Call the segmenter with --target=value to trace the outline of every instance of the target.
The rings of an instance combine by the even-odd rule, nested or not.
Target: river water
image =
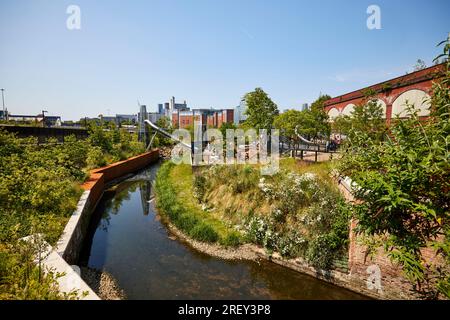
[[[93,217],[80,259],[80,264],[108,272],[113,275],[129,299],[364,299],[365,297],[353,292],[266,261],[229,261],[216,258],[198,252],[182,241],[169,239],[170,234],[165,225],[160,222],[155,211],[151,187],[159,165],[155,164],[106,191],[95,211]]]

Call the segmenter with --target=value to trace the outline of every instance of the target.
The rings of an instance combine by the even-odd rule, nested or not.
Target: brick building
[[[325,102],[325,109],[331,121],[341,115],[350,115],[356,105],[362,103],[365,97],[365,92],[370,90],[376,93],[375,98],[382,107],[384,117],[388,123],[398,115],[401,117],[406,117],[406,101],[410,104],[414,104],[415,108],[419,109],[419,116],[425,117],[429,115],[429,109],[430,104],[428,100],[430,97],[433,81],[443,76],[444,64],[440,64],[417,71],[361,89],[332,98]]]
[[[224,123],[234,123],[234,109],[219,109],[221,110],[213,109],[194,109],[192,110],[175,110],[172,114],[172,124],[174,128],[186,128],[194,125],[194,121],[198,123],[202,126],[205,131],[209,127],[218,128]]]

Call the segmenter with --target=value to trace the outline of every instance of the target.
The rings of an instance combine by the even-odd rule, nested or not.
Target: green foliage
[[[241,170],[236,168],[231,167],[229,172],[231,173],[232,177],[230,177],[229,184],[231,190],[233,194],[238,194],[243,193],[257,186],[259,175],[258,171],[250,166],[246,165]]]
[[[335,132],[346,135],[350,143],[361,138],[361,132],[363,132],[374,141],[382,141],[385,137],[387,129],[383,115],[383,111],[381,105],[374,99],[369,97],[362,103],[355,106],[353,111],[350,116],[345,115],[337,117],[332,125]]]
[[[0,296],[5,299],[37,299],[68,298],[59,294],[55,288],[54,276],[50,275],[46,277],[35,266],[31,255],[26,253],[20,245],[18,239],[40,232],[51,245],[56,243],[68,219],[75,209],[81,193],[79,186],[86,178],[88,169],[104,165],[108,162],[139,153],[144,150],[128,132],[122,132],[110,126],[110,131],[105,131],[101,128],[92,127],[90,139],[78,140],[74,137],[66,137],[64,144],[58,144],[55,139],[49,139],[45,145],[38,145],[35,138],[21,139],[0,129],[0,255],[2,259],[0,263]]]
[[[329,186],[329,180],[321,177],[321,175],[308,172],[306,168],[304,173],[296,173],[293,166],[289,166],[289,170],[282,170],[277,174],[271,177],[261,177],[258,169],[251,166],[215,166],[201,172],[203,176],[202,180],[207,182],[204,186],[203,197],[202,201],[208,205],[214,206],[214,212],[223,210],[222,219],[240,229],[245,231],[245,240],[263,246],[270,252],[278,251],[284,257],[302,257],[315,267],[328,269],[332,267],[335,260],[342,257],[346,252],[348,244],[349,222],[349,209],[340,195],[339,191]],[[237,203],[230,210],[223,206],[231,202]],[[214,196],[228,199],[222,202],[217,199],[211,199],[207,196]],[[324,243],[328,245],[327,249],[323,250]],[[244,205],[248,208],[246,213]]]
[[[304,128],[305,116],[305,112],[296,110],[287,110],[282,113],[276,116],[274,123],[274,127],[283,131],[283,135],[293,138],[296,138],[295,130],[298,125],[302,129]]]
[[[440,293],[448,296],[449,280],[449,240],[448,226],[450,222],[449,207],[450,203],[450,94],[448,85],[450,80],[449,65],[448,61],[444,79],[434,84],[431,102],[431,118],[426,121],[419,119],[415,106],[409,105],[411,117],[404,119],[396,119],[391,125],[389,135],[382,141],[363,128],[355,128],[352,141],[343,157],[340,170],[344,174],[350,176],[358,186],[354,191],[356,198],[360,200],[353,208],[355,217],[359,220],[358,231],[370,236],[389,235],[384,245],[392,260],[400,264],[407,278],[411,280],[416,290],[429,298],[436,298]],[[431,260],[424,258],[422,248],[434,248],[437,257]],[[446,41],[444,52],[448,57],[450,46]]]
[[[194,239],[204,242],[208,242],[212,243],[217,241],[219,240],[219,236],[217,232],[213,229],[213,227],[208,224],[204,222],[200,222],[200,223],[195,224],[191,230],[190,229],[189,235]]]
[[[203,201],[205,194],[207,183],[206,179],[203,175],[199,175],[199,174],[194,176],[194,197],[198,199],[200,202]]]
[[[162,117],[156,121],[156,125],[161,128],[167,131],[168,132],[172,132],[173,129],[172,124],[169,118],[165,116]],[[155,137],[154,141],[154,145],[157,146],[163,146],[172,145],[173,141],[170,139],[157,134]],[[150,131],[151,129],[150,135],[153,135],[153,132],[151,128]]]
[[[123,129],[117,128],[114,123],[108,123],[103,126],[99,126],[92,122],[89,126],[89,137],[88,141],[90,146],[99,148],[104,155],[105,161],[101,161],[98,155],[98,150],[92,151],[91,159],[91,163],[95,165],[104,162],[110,163],[120,161],[145,151],[145,147],[142,142],[138,142],[136,134],[132,134]]]
[[[219,242],[226,245],[235,245],[240,242],[240,235],[234,231],[229,229],[219,220],[214,217],[209,213],[202,210],[197,203],[189,203],[194,189],[193,184],[197,185],[195,188],[199,193],[198,189],[204,187],[205,183],[204,179],[197,177],[193,178],[179,166],[178,168],[171,162],[166,162],[160,167],[155,181],[156,203],[160,213],[165,216],[178,228],[187,234],[193,239],[204,242]],[[175,170],[180,169],[181,175],[175,175]]]
[[[221,242],[221,244],[226,246],[235,247],[240,245],[242,241],[241,236],[238,232],[230,232]]]
[[[320,136],[323,137],[329,137],[331,129],[329,121],[328,116],[324,109],[324,102],[332,98],[328,95],[323,95],[321,94],[317,100],[312,103],[309,110],[311,114],[312,122],[310,125],[312,132],[308,133],[312,139]]]
[[[252,92],[250,92],[245,95],[245,99],[247,106],[246,115],[248,116],[246,121],[245,121],[248,126],[255,129],[265,129],[269,130],[273,128],[273,124],[275,117],[279,113],[277,105],[273,102],[267,94],[261,88],[257,88]]]
[[[310,139],[315,139],[321,137],[328,137],[330,133],[330,125],[328,121],[328,117],[324,109],[324,102],[331,98],[327,95],[322,95],[314,102],[313,102],[310,109],[300,111],[296,110],[287,110],[275,117],[274,124],[275,128],[282,130],[282,134],[295,140],[300,140],[296,134],[296,127],[298,133]]]
[[[97,146],[93,146],[88,152],[87,154],[87,158],[86,160],[88,168],[96,168],[100,167],[105,166],[107,162],[105,158],[101,148]]]
[[[233,130],[237,129],[236,125],[233,123],[223,122],[219,129],[222,134],[222,136],[225,144],[226,135],[226,131],[227,129],[231,129]]]

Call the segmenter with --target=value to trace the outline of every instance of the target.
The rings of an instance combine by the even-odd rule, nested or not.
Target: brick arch
[[[334,119],[340,115],[340,113],[338,109],[333,107],[334,108],[329,109],[327,113],[330,119],[330,121],[334,121]]]
[[[423,88],[424,87],[419,85],[415,84],[417,85],[413,85],[402,88],[403,90],[391,96],[390,97],[391,104],[400,96],[404,93],[411,90],[417,90],[425,92],[426,94],[430,94],[430,91],[432,90],[427,90]],[[387,100],[386,103],[388,103]]]
[[[378,104],[380,104],[382,108],[383,111],[382,118],[385,119],[387,118],[387,105],[388,105],[386,101],[380,97],[377,97],[377,98],[372,101],[374,101]]]
[[[341,113],[343,115],[351,116],[351,112],[353,112],[355,107],[355,104],[351,103],[348,104],[344,106],[346,107],[342,108]]]
[[[411,104],[413,104],[416,109],[419,109],[418,116],[428,116],[429,112],[430,102],[425,100],[425,98],[430,98],[430,95],[425,90],[412,88],[405,91],[400,94],[393,100],[392,107],[392,117],[396,117],[397,113],[401,117],[408,117],[406,109],[406,101]]]

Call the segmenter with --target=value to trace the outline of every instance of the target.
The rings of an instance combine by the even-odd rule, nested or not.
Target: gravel
[[[225,247],[221,245],[217,244],[211,244],[194,240],[186,235],[172,224],[168,221],[164,221],[171,233],[167,236],[171,239],[177,238],[189,244],[190,246],[199,251],[207,254],[214,257],[226,260],[257,260],[264,256],[264,250],[255,245],[251,244],[247,244],[241,245],[237,247]]]
[[[81,277],[102,300],[121,300],[125,299],[125,295],[122,289],[118,286],[117,282],[112,275],[105,271],[101,271],[99,270],[86,267],[81,267]]]

